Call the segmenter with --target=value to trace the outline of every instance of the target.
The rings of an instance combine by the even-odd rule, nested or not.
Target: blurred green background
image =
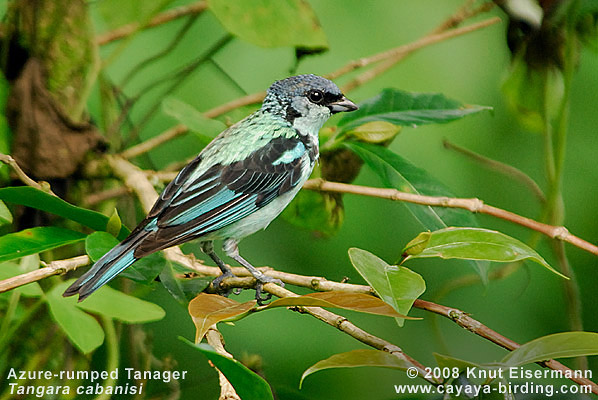
[[[501,16],[503,22],[470,34],[424,48],[362,87],[346,94],[357,103],[389,87],[418,92],[440,92],[463,103],[493,106],[493,113],[482,113],[448,124],[403,129],[390,148],[445,183],[458,197],[477,197],[490,204],[536,219],[541,207],[524,186],[443,147],[443,139],[521,169],[545,188],[542,137],[523,128],[507,106],[501,87],[510,65],[510,53],[505,40],[505,14],[497,8],[474,19]],[[353,60],[413,41],[430,31],[462,5],[462,0],[415,0],[409,1],[309,0],[331,45],[328,52],[303,59],[294,71],[295,55],[293,48],[261,48],[235,38],[189,76],[171,95],[203,111],[249,93],[263,90],[276,80],[295,73],[326,74]],[[302,372],[316,362],[333,354],[366,347],[348,336],[308,316],[282,309],[248,317],[231,325],[219,324],[229,352],[242,361],[256,355],[261,359],[262,372],[280,399],[396,399],[393,385],[412,382],[403,373],[377,368],[365,368],[325,371],[308,377],[299,391],[298,385]],[[268,229],[244,240],[240,246],[243,255],[255,265],[267,265],[283,271],[338,280],[348,277],[350,283],[364,283],[349,261],[347,250],[352,247],[368,250],[390,263],[397,261],[405,244],[423,230],[401,203],[346,195],[344,223],[337,235],[324,239],[277,218]],[[570,330],[561,279],[536,265],[525,264],[506,279],[445,292],[446,284],[473,272],[465,262],[415,259],[408,266],[425,277],[427,289],[422,298],[466,311],[491,328],[520,343],[552,333]],[[598,53],[583,48],[572,84],[569,136],[564,174],[565,225],[575,234],[594,243],[598,242],[598,167],[596,163],[598,114]],[[410,314],[425,318],[421,321],[409,321],[400,329],[392,319],[342,311],[351,321],[375,335],[399,345],[409,355],[427,365],[435,365],[434,352],[476,362],[498,362],[507,352],[446,320],[415,309]],[[145,325],[157,357],[176,359],[177,369],[189,371],[187,380],[181,381],[182,399],[217,399],[218,377],[205,358],[178,340],[179,335],[192,340],[196,332],[187,312],[159,285],[144,297],[166,308],[165,320]],[[227,33],[209,11],[202,14],[172,52],[136,76],[124,90],[131,96],[158,77],[196,58]],[[121,49],[122,41],[101,47],[102,60],[118,52],[106,70],[108,77],[118,83],[131,67],[170,42],[185,21],[179,20],[138,33]],[[568,256],[580,282],[585,331],[598,331],[597,257],[567,245]],[[137,2],[105,0],[89,2],[93,22],[98,34],[141,18],[150,7]],[[202,142],[191,133],[151,151],[150,158],[137,160],[141,166],[160,168],[196,155]],[[480,226],[502,231],[523,241],[530,239],[531,231],[494,218],[479,216]],[[155,136],[177,122],[158,110],[140,133],[142,140]],[[132,109],[131,121],[141,117],[162,98],[159,88],[144,95]],[[381,187],[378,177],[364,166],[355,184]],[[96,86],[88,105],[92,118],[100,120],[100,93]],[[554,265],[549,245],[542,239],[537,251]],[[131,228],[142,216],[122,213],[123,221]],[[590,366],[598,378],[598,361],[590,357]],[[235,120],[250,111],[250,107],[231,114]],[[254,295],[247,290],[235,300],[248,300]],[[340,85],[348,81],[355,73],[337,80]],[[199,253],[195,243],[183,248]],[[167,8],[187,3],[175,0]],[[102,348],[93,357],[102,359]],[[127,367],[126,357],[120,366]]]

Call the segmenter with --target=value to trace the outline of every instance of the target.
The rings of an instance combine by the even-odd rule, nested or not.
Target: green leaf
[[[386,142],[394,138],[400,131],[401,127],[386,121],[371,121],[358,126],[346,132],[347,136],[353,137],[363,142],[376,144]]]
[[[344,219],[344,209],[341,203],[336,200],[340,197],[331,196],[325,193],[320,193],[312,191],[300,191],[285,210],[283,211],[282,216],[288,222],[296,226],[317,232],[326,237],[332,236],[337,233]]]
[[[446,368],[451,368],[458,367],[459,371],[463,371],[469,368],[481,368],[483,367],[479,364],[474,363],[456,358],[436,353],[433,354],[436,360],[437,364],[441,369]]]
[[[0,200],[0,225],[3,225],[12,223],[13,219],[12,215],[7,207],[4,202]]]
[[[109,218],[100,213],[75,206],[57,197],[31,187],[20,186],[22,187],[8,187],[0,189],[0,199],[10,203],[22,205],[57,215],[71,220],[77,222],[94,230],[102,231],[106,230]],[[123,226],[118,236],[121,240],[125,238],[129,232],[127,228]]]
[[[427,231],[428,232],[423,232],[419,234],[416,238],[412,239],[404,248],[402,253],[403,257],[410,255],[416,255],[421,253],[425,249],[429,242],[431,237],[431,232]]]
[[[7,234],[0,237],[0,261],[6,261],[49,250],[84,240],[86,235],[72,230],[56,227],[37,227],[24,230],[19,232]]]
[[[326,359],[320,361],[308,368],[303,374],[300,381],[300,388],[306,377],[314,373],[325,369],[338,368],[367,367],[379,367],[403,370],[409,369],[413,365],[389,353],[384,351],[369,349],[360,349],[334,355]]]
[[[161,252],[158,252],[144,257],[125,270],[120,275],[121,277],[125,277],[144,284],[152,284],[161,271],[168,265],[166,260]]]
[[[565,332],[548,335],[533,340],[524,344],[504,357],[501,362],[511,367],[521,366],[526,364],[553,359],[594,355],[598,355],[598,333],[577,331],[579,332]]]
[[[270,388],[267,382],[262,378],[239,362],[231,358],[226,357],[218,353],[210,346],[206,344],[201,344],[195,345],[183,337],[178,338],[190,346],[204,354],[225,376],[234,388],[239,397],[245,400],[273,400],[273,396]]]
[[[157,0],[127,1],[123,2],[119,0],[103,0],[96,3],[90,3],[90,5],[97,8],[99,14],[102,18],[102,25],[111,30],[115,29],[130,23],[139,23],[142,27],[144,22],[148,21],[151,17],[165,9],[174,0]]]
[[[422,169],[414,165],[399,155],[384,147],[372,144],[353,142],[347,142],[343,144],[357,154],[380,178],[384,186],[408,193],[431,196],[455,197],[453,193],[443,184]],[[477,226],[477,220],[471,213],[465,210],[441,207],[432,207],[409,203],[404,203],[417,220],[428,230],[437,230],[451,225],[464,226]]]
[[[420,275],[404,267],[400,266],[389,265],[378,257],[364,250],[356,248],[348,249],[351,262],[355,268],[380,297],[387,303],[393,306],[395,310],[404,315],[407,315],[413,303],[425,290],[425,282]],[[404,325],[404,319],[400,318],[395,318],[400,327]]]
[[[408,193],[431,196],[455,197],[453,193],[440,182],[431,176],[424,170],[415,166],[397,154],[384,147],[365,143],[345,142],[344,144],[362,158],[365,163],[379,176],[384,186]],[[473,214],[468,211],[454,208],[425,206],[411,203],[403,202],[405,206],[426,230],[434,231],[451,226],[478,226],[477,220]],[[469,263],[480,276],[483,282],[487,282],[488,262],[474,261]]]
[[[41,263],[40,258],[38,253],[22,257],[19,261],[19,265],[22,271],[25,272],[30,272],[35,270],[39,268]]]
[[[129,278],[138,282],[151,283],[167,264],[161,253],[154,253],[137,261],[131,266],[119,274],[119,276]],[[99,232],[95,232],[88,236],[85,244],[87,253],[95,263],[100,258],[120,242],[107,232]]]
[[[223,122],[213,119],[205,117],[202,113],[198,111],[192,106],[174,97],[166,97],[162,103],[162,110],[168,115],[176,119],[177,121],[186,126],[192,131],[200,134],[209,140],[210,140],[228,127]]]
[[[322,292],[310,293],[302,296],[281,298],[271,302],[266,307],[265,309],[279,307],[304,306],[325,307],[340,308],[355,311],[412,320],[420,318],[409,317],[399,313],[389,304],[378,298],[370,295],[359,293],[351,293],[336,291],[330,291],[328,292]]]
[[[165,315],[165,311],[158,305],[137,298],[126,294],[105,285],[98,289],[94,295],[87,298],[81,302],[77,302],[76,297],[70,297],[66,299],[74,305],[84,310],[92,313],[99,314],[128,323],[143,323],[161,320]],[[75,280],[73,279],[62,283],[58,285],[56,290],[62,292]]]
[[[176,300],[183,305],[186,305],[190,299],[187,299],[184,292],[181,284],[179,280],[175,276],[172,263],[167,259],[167,264],[159,274],[161,284],[162,284],[173,297]],[[208,283],[209,286],[209,280]]]
[[[60,284],[53,288],[48,292],[46,297],[51,316],[54,320],[66,334],[70,341],[83,353],[89,353],[101,345],[104,340],[104,332],[96,319],[78,308],[72,298],[67,298],[61,297],[66,285]]]
[[[231,299],[218,295],[201,293],[189,302],[188,311],[196,327],[196,336],[195,341],[200,342],[208,330],[210,326],[224,320],[239,316],[246,313],[255,306],[256,302],[255,300],[243,303],[239,303]]]
[[[302,0],[208,0],[210,9],[226,29],[231,33],[246,41],[262,47],[274,47],[289,46],[320,50],[328,48],[327,39],[314,12],[306,1]]]
[[[22,269],[21,266],[12,262],[7,262],[0,264],[0,280],[3,280],[17,276],[18,276],[27,272]],[[40,297],[43,293],[40,286],[37,282],[31,282],[31,283],[21,286],[12,290],[13,291],[20,292],[22,296],[29,297]]]
[[[119,241],[113,236],[107,232],[95,232],[87,236],[85,244],[86,252],[92,261],[95,262],[99,260],[102,256],[119,243]]]
[[[413,258],[439,257],[445,259],[458,258],[456,259],[484,260],[498,262],[513,262],[523,260],[532,260],[558,275],[568,280],[568,278],[554,269],[535,251],[520,241],[500,232],[481,228],[457,228],[451,227],[432,232],[424,250],[417,254],[406,256],[404,261]]]
[[[209,277],[196,277],[180,279],[175,276],[174,263],[167,259],[166,260],[166,265],[159,275],[161,283],[178,302],[185,306],[208,286],[214,278]]]
[[[408,126],[415,126],[433,123],[445,123],[459,119],[468,115],[491,109],[490,107],[465,105],[455,100],[450,99],[439,93],[412,93],[396,89],[386,88],[378,95],[359,104],[359,110],[347,114],[337,123],[344,131],[348,131],[367,122],[378,121],[385,121],[395,125]]]
[[[117,210],[115,208],[112,215],[109,219],[106,226],[106,232],[107,232],[112,235],[112,236],[117,237],[122,227],[122,223]]]

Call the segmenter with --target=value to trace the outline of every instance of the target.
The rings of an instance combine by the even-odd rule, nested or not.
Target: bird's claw
[[[264,292],[263,287],[265,283],[273,283],[284,287],[284,283],[280,279],[274,278],[262,274],[256,277],[256,283],[255,287],[256,293],[255,299],[256,298],[258,305],[262,305],[272,298],[272,294]],[[231,273],[224,273],[214,279],[211,284],[217,294],[227,297],[232,293],[236,295],[240,294],[243,290],[241,288],[227,289],[222,288],[221,283],[227,278],[236,276]]]
[[[264,284],[268,283],[272,283],[280,285],[282,287],[284,287],[284,283],[279,279],[270,277],[263,274],[256,278],[257,282],[255,287],[257,304],[261,306],[272,298],[272,293],[266,293],[265,296],[261,296],[264,294],[263,288]]]
[[[235,275],[231,273],[224,273],[214,279],[211,284],[216,291],[216,293],[225,297],[228,297],[231,293],[238,294],[240,293],[240,289],[235,289],[234,291],[231,289],[224,289],[221,285],[224,279],[231,277],[235,277]]]

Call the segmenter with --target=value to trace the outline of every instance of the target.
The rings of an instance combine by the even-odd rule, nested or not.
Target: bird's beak
[[[358,106],[351,101],[345,97],[343,96],[341,99],[335,102],[330,103],[328,106],[331,111],[332,115],[333,114],[340,112],[349,112],[354,111],[358,109]]]

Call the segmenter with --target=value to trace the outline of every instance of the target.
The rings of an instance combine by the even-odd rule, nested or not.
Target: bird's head
[[[262,106],[262,111],[268,112],[283,118],[304,133],[316,134],[328,118],[334,113],[355,111],[358,107],[344,96],[340,90],[332,81],[316,75],[309,74],[291,77],[275,82],[268,90]]]

